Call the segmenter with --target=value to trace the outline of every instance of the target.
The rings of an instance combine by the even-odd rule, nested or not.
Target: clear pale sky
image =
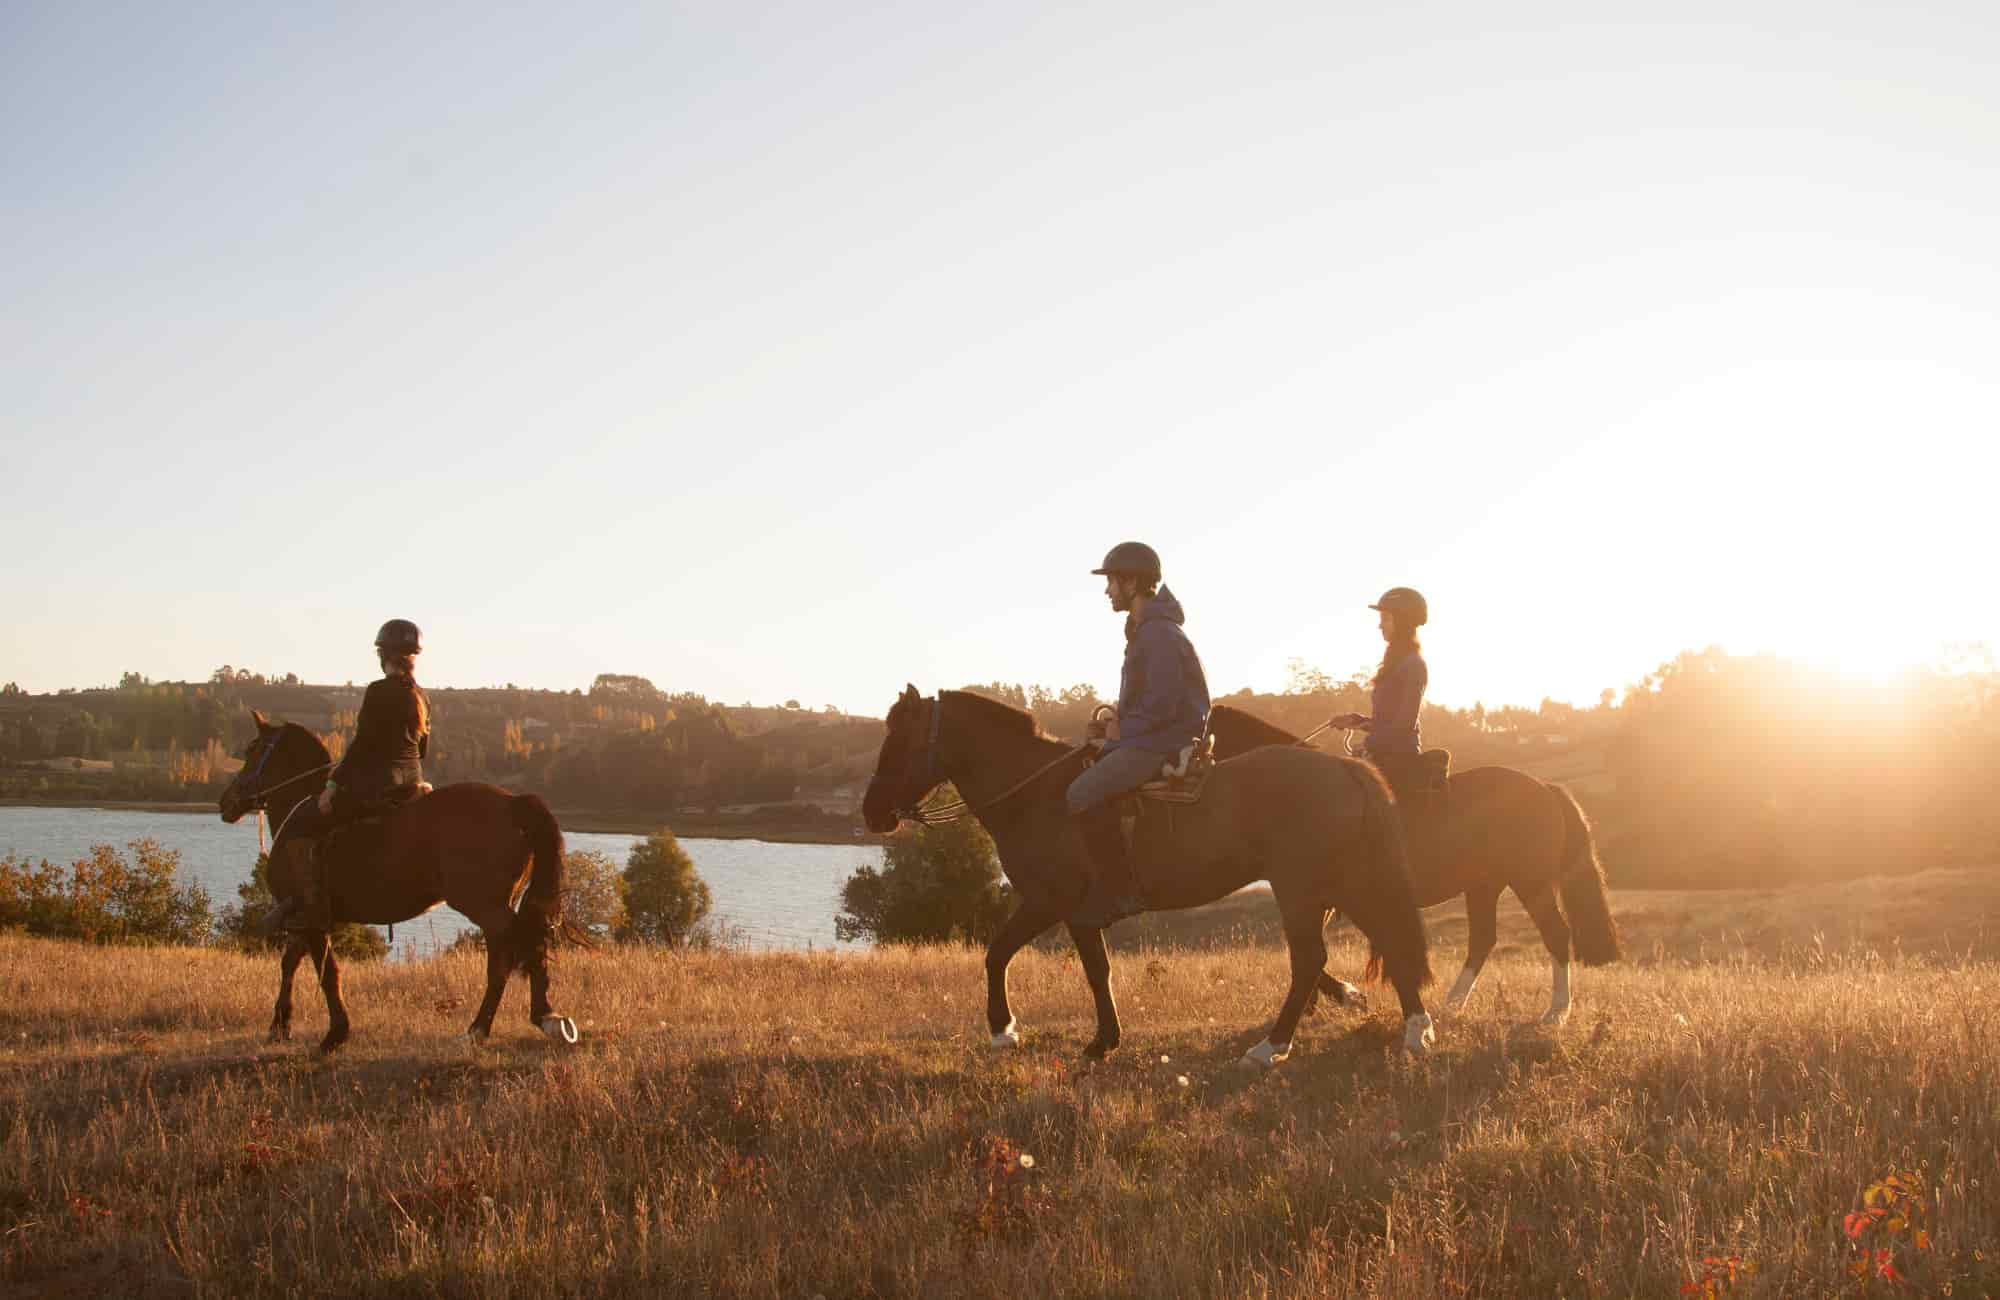
[[[1869,672],[1931,659],[1944,643],[2000,640],[1992,503],[2000,424],[2000,18],[1990,4],[1701,3],[899,5],[6,5],[0,13],[0,433],[10,559],[0,574],[0,676],[35,690],[114,683],[121,671],[200,679],[221,662],[333,681],[372,677],[372,631],[391,615],[425,626],[427,682],[575,687],[608,670],[719,698],[883,711],[903,682],[1115,682],[1122,638],[1088,569],[1120,538],[1156,544],[1216,691],[1278,688],[1294,655],[1344,675],[1380,653],[1368,600],[1393,583],[1427,591],[1432,697],[1451,704],[1591,700],[1686,647],[1778,652]]]

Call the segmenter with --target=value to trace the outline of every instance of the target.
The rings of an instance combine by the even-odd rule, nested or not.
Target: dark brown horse
[[[1462,894],[1466,901],[1469,927],[1467,962],[1444,1003],[1446,1013],[1459,1011],[1472,992],[1496,941],[1498,899],[1509,887],[1538,927],[1553,964],[1552,996],[1543,1024],[1560,1027],[1571,1013],[1570,966],[1572,956],[1587,966],[1618,961],[1622,952],[1588,822],[1572,796],[1561,787],[1510,768],[1490,766],[1453,773],[1448,782],[1448,813],[1440,819],[1420,818],[1406,828],[1406,842],[1416,901],[1430,907]],[[1298,736],[1228,705],[1216,705],[1208,722],[1218,758],[1253,753],[1265,747],[1298,747]]]
[[[1269,881],[1282,915],[1293,968],[1290,991],[1265,1039],[1247,1057],[1269,1067],[1287,1056],[1297,1023],[1319,991],[1326,949],[1322,931],[1333,908],[1343,911],[1372,942],[1370,971],[1385,973],[1401,1000],[1408,1049],[1426,1053],[1435,1037],[1419,991],[1431,978],[1422,919],[1411,896],[1399,823],[1385,784],[1367,764],[1298,748],[1265,748],[1215,767],[1199,803],[1150,812],[1139,821],[1135,853],[1143,890],[1154,909],[1181,909],[1209,903],[1259,879]],[[1089,855],[1064,806],[1063,791],[1083,767],[1084,753],[1042,733],[1029,713],[970,693],[946,691],[926,700],[911,685],[887,714],[887,734],[862,805],[872,830],[890,832],[936,788],[949,780],[991,836],[1020,903],[988,946],[988,1025],[995,1046],[1017,1046],[1021,1037],[1007,997],[1007,967],[1016,952],[1076,908],[1090,878]],[[1102,931],[1068,925],[1096,1002],[1097,1032],[1085,1055],[1101,1058],[1118,1044],[1120,1032]]]
[[[548,998],[550,945],[561,929],[562,837],[554,817],[540,798],[471,783],[445,787],[387,813],[380,830],[382,851],[364,861],[337,861],[328,887],[334,921],[391,925],[446,902],[480,927],[485,935],[488,967],[487,991],[466,1035],[475,1041],[488,1037],[509,976],[518,967],[526,972],[531,990],[530,1018],[552,1041],[575,1043],[574,1022],[552,1010]],[[245,753],[244,767],[218,801],[223,822],[232,824],[254,809],[268,808],[278,829],[270,850],[269,879],[274,896],[295,895],[306,860],[302,838],[284,833],[290,811],[319,796],[331,764],[328,751],[312,733],[295,724],[273,724],[253,713],[258,731]],[[312,957],[328,1004],[329,1026],[319,1050],[330,1053],[348,1039],[351,1024],[340,991],[339,966],[324,932],[292,935],[283,951],[280,987],[269,1038],[273,1042],[290,1040],[294,973],[302,957]]]

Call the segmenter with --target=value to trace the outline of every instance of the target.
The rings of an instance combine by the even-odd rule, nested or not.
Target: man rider
[[[1094,866],[1093,886],[1072,921],[1096,929],[1145,910],[1137,889],[1130,849],[1124,838],[1115,797],[1159,776],[1165,759],[1199,740],[1205,730],[1210,701],[1201,662],[1183,629],[1184,615],[1178,600],[1161,583],[1161,563],[1156,551],[1141,542],[1123,542],[1112,548],[1094,574],[1106,577],[1105,593],[1113,611],[1127,614],[1117,715],[1104,730],[1101,754],[1067,789],[1067,809],[1076,822]]]
[[[356,811],[402,789],[422,785],[421,759],[427,754],[431,712],[427,696],[414,679],[414,658],[422,651],[419,627],[407,620],[393,618],[379,629],[375,643],[384,677],[366,688],[353,739],[312,809],[300,809],[290,820],[285,832],[307,837],[310,858],[303,893],[284,924],[291,931],[326,931],[332,923],[323,834]]]

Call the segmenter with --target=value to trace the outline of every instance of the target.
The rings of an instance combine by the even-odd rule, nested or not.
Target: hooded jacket
[[[1168,588],[1162,586],[1135,620],[1128,618],[1118,709],[1120,738],[1106,743],[1105,750],[1132,748],[1171,755],[1201,738],[1211,701],[1200,661],[1183,629],[1184,611]]]

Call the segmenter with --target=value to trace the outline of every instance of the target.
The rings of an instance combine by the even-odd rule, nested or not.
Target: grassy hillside
[[[1083,1069],[1075,1056],[1089,1033],[1089,1003],[1073,958],[1029,952],[1016,964],[1016,1005],[1030,1033],[1024,1052],[994,1056],[979,1023],[982,962],[958,949],[856,955],[694,955],[622,953],[569,956],[558,974],[557,1003],[583,1023],[584,1043],[564,1054],[532,1034],[516,987],[495,1042],[481,1050],[452,1043],[480,986],[475,963],[463,957],[349,969],[358,1038],[343,1056],[315,1061],[302,1047],[265,1048],[275,970],[270,963],[204,951],[87,950],[0,936],[0,1294],[435,1295],[1818,1295],[2000,1293],[2000,983],[1991,873],[1934,871],[1894,882],[1784,895],[1620,895],[1615,900],[1641,962],[1586,973],[1575,1018],[1561,1034],[1526,1025],[1546,994],[1546,962],[1518,927],[1465,1017],[1441,1025],[1440,1051],[1411,1064],[1396,1053],[1393,1017],[1324,1011],[1303,1028],[1297,1055],[1270,1075],[1244,1073],[1234,1059],[1261,1034],[1284,981],[1280,954],[1267,946],[1128,953],[1118,964],[1127,1048],[1108,1065]],[[1847,1215],[1863,1212],[1871,1184],[1906,1170],[1922,1203],[1852,1225],[1873,1251],[1859,1280]],[[1455,969],[1462,942],[1454,908],[1436,925],[1441,972]],[[316,991],[301,990],[302,1040],[321,1024]],[[1343,937],[1333,964],[1351,974],[1362,954]]]

